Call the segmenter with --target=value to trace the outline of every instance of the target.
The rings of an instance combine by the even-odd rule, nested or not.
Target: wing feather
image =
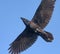
[[[23,51],[28,48],[36,41],[37,37],[37,35],[33,33],[30,29],[26,28],[17,38],[14,42],[11,43],[9,50],[10,52],[8,53],[14,54],[18,54],[18,53]]]
[[[51,17],[54,7],[55,0],[42,0],[42,1],[37,10],[36,11],[36,12],[32,20],[33,22],[37,24],[42,28],[44,28],[48,23]]]

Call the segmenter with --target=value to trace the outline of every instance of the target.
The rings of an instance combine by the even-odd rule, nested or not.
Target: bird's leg
[[[44,30],[39,27],[40,28],[36,28],[35,32],[44,32]]]

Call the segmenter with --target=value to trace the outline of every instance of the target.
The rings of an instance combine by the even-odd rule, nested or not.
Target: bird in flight
[[[53,38],[54,39],[52,34],[51,33],[44,30],[44,29],[50,20],[54,9],[54,5],[56,0],[42,0],[41,3],[37,9],[34,16],[33,17],[31,21],[28,20],[22,17],[21,18],[24,23],[26,26],[26,27],[22,33],[11,43],[9,49],[8,49],[10,54],[18,54],[27,49],[32,45],[33,45],[33,43],[37,40],[38,36],[42,37],[46,42],[52,42]]]

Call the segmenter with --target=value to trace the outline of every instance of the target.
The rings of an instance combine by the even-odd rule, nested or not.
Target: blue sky
[[[0,54],[9,54],[8,51],[9,45],[20,33],[24,30],[25,26],[21,19],[20,18],[20,17],[24,17],[30,20],[31,20],[37,8],[41,1],[42,0],[0,0]],[[48,43],[44,41],[40,36],[37,40],[30,48],[20,54],[60,54],[60,0],[57,0],[56,2],[54,11],[51,19],[49,23],[45,29],[46,30],[52,33],[54,37],[54,39],[52,43]]]

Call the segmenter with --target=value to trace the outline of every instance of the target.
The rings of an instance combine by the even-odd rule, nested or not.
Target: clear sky
[[[14,40],[15,40],[16,37],[24,30],[25,26],[21,19],[20,18],[20,17],[24,17],[30,20],[31,20],[37,8],[41,1],[42,0],[0,0],[0,54],[10,54],[8,52],[9,44]],[[44,41],[40,36],[37,40],[30,48],[20,54],[60,54],[60,0],[57,0],[55,6],[55,8],[53,14],[49,23],[45,29],[46,30],[52,33],[54,37],[54,39],[52,43],[48,43]]]

